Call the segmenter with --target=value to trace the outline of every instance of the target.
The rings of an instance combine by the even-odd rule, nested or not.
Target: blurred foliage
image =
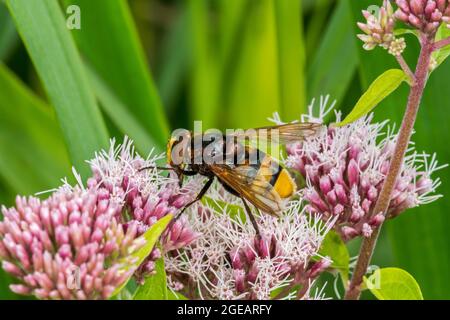
[[[136,140],[138,149],[144,153],[152,147],[162,150],[170,130],[179,127],[192,128],[193,120],[204,120],[204,128],[251,127],[268,125],[267,117],[277,110],[287,120],[295,120],[304,111],[311,98],[330,93],[344,114],[348,113],[370,83],[387,69],[397,68],[395,59],[379,49],[366,53],[356,38],[356,21],[361,20],[360,10],[382,1],[374,0],[62,0],[42,0],[27,8],[27,0],[6,0],[14,20],[0,1],[0,201],[12,206],[15,194],[29,194],[56,187],[60,178],[71,175],[71,166],[91,157],[92,151],[104,146],[107,136],[121,140],[126,133]],[[425,298],[450,299],[450,233],[446,231],[450,224],[450,170],[444,170],[439,173],[443,181],[440,191],[445,199],[409,211],[394,221],[387,223],[375,255],[374,265],[404,268],[418,280]],[[441,163],[450,162],[450,151],[443,142],[450,138],[446,120],[450,103],[448,86],[449,62],[445,62],[431,77],[420,113],[414,138],[417,149],[437,153]],[[403,84],[398,91],[383,102],[375,111],[377,120],[388,118],[398,124],[405,108],[408,88]],[[65,29],[66,9],[70,3],[81,7],[81,31]],[[413,37],[408,37],[407,60],[413,65],[418,54],[418,48]],[[9,277],[0,273],[0,298],[16,298],[7,288]],[[349,244],[351,254],[356,256],[359,245],[355,242]]]

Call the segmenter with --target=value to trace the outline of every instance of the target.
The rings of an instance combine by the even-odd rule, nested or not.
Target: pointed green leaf
[[[383,269],[378,269],[368,278],[364,278],[365,285],[375,296],[378,300],[423,300],[422,292],[416,280],[406,271],[398,268],[381,268]]]
[[[357,120],[367,114],[382,101],[399,87],[402,82],[407,80],[407,76],[402,70],[396,69],[390,69],[381,75],[372,83],[368,89],[359,100],[348,116],[341,122],[337,126],[343,126]]]
[[[134,295],[133,300],[168,300],[167,278],[164,263],[164,259],[160,257],[155,263],[155,270],[156,274],[147,277],[143,285],[139,286]]]
[[[126,262],[130,257],[123,258],[124,266],[122,270],[127,271],[131,269],[137,269],[151,253],[157,241],[161,235],[167,227],[173,217],[170,213],[159,220],[153,225],[142,235],[147,241],[145,245],[134,253],[132,254],[132,258],[135,258],[135,263],[131,265],[126,264]],[[112,296],[116,295],[125,287],[132,276],[123,283],[123,285],[115,290]]]

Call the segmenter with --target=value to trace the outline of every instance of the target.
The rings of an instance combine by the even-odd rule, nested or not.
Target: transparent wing
[[[220,180],[238,193],[244,198],[259,209],[268,214],[274,215],[283,210],[282,200],[274,190],[272,186],[264,175],[258,174],[257,170],[251,166],[242,165],[242,166],[231,167],[226,165],[215,165],[210,168]]]
[[[243,131],[237,132],[230,135],[238,138],[243,140],[248,139],[256,139],[256,138],[270,142],[271,141],[281,144],[288,144],[298,142],[303,140],[307,137],[312,136],[324,127],[322,124],[314,123],[290,123],[285,125],[272,126],[250,129]]]

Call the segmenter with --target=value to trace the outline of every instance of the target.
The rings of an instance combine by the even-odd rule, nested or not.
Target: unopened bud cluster
[[[363,47],[367,50],[371,50],[378,46],[380,46],[388,50],[392,55],[398,55],[402,53],[405,48],[404,41],[403,39],[396,39],[394,33],[395,21],[393,8],[389,1],[385,1],[384,5],[380,9],[378,13],[373,14],[365,9],[362,13],[366,19],[366,23],[358,22],[358,27],[365,33],[357,35],[364,43]]]
[[[450,24],[450,6],[448,0],[395,0],[398,7],[395,13],[395,18],[429,35],[433,37],[436,32],[442,23]]]

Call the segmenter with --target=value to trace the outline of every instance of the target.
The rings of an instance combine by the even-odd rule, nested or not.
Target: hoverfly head
[[[172,135],[168,142],[167,147],[167,159],[168,163],[171,167],[176,168],[182,169],[189,163],[190,155],[190,149],[191,133],[186,130],[177,130]]]

